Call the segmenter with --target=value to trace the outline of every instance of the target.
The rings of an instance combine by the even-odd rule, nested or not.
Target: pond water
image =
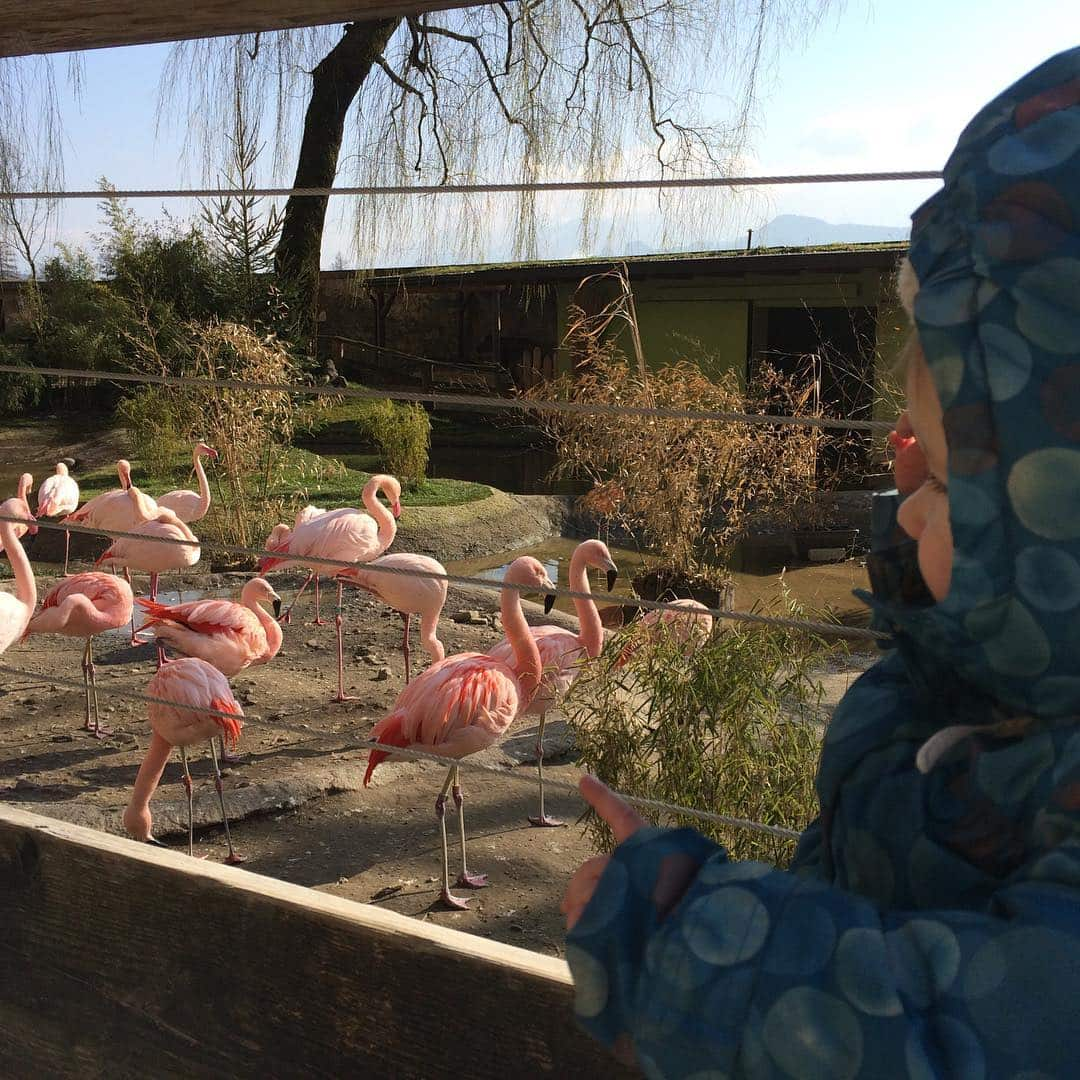
[[[795,567],[785,571],[782,578],[778,573],[755,574],[735,572],[730,575],[735,583],[734,604],[736,610],[747,611],[759,607],[779,613],[786,608],[785,597],[804,606],[809,619],[830,610],[845,623],[865,623],[865,607],[851,594],[855,588],[868,588],[865,568],[858,559],[845,562]],[[446,563],[448,573],[500,581],[513,558],[527,554],[542,561],[552,581],[566,588],[570,557],[579,541],[567,538],[554,538],[534,547],[478,559]],[[646,560],[641,552],[608,545],[620,572],[615,591],[624,596],[631,593],[630,580],[645,568]],[[590,584],[602,606],[607,586],[600,571],[590,571]],[[573,612],[573,600],[558,598],[555,607],[568,612]]]

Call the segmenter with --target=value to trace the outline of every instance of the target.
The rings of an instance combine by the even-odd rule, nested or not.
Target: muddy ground
[[[361,787],[366,751],[355,749],[403,686],[400,617],[355,592],[345,600],[346,687],[358,700],[342,704],[330,703],[337,671],[333,624],[312,627],[306,599],[301,601],[276,661],[233,680],[248,717],[241,743],[242,763],[229,770],[225,784],[236,846],[246,858],[245,868],[550,953],[558,953],[562,934],[557,902],[570,871],[592,853],[579,828],[533,829],[526,818],[535,811],[536,787],[517,778],[534,776],[535,721],[519,721],[503,745],[475,757],[500,773],[464,777],[471,871],[489,871],[491,887],[475,893],[469,913],[445,912],[437,907],[439,848],[432,805],[445,773],[434,763],[387,763],[379,767],[368,790]],[[60,683],[81,683],[81,642],[60,637],[34,637],[9,649],[0,664],[34,673],[24,677],[0,672],[0,798],[48,815],[120,833],[120,816],[150,737],[143,705],[114,695],[114,691],[144,692],[154,667],[152,647],[132,648],[122,633],[99,638],[95,656],[103,719],[114,733],[100,742],[81,730],[85,702],[81,690]],[[208,753],[193,754],[197,821],[206,824],[197,837],[196,854],[219,860],[225,855],[216,799]],[[171,845],[185,845],[186,814],[178,760],[170,764],[152,804],[155,833]],[[501,637],[493,625],[460,625],[445,616],[440,631],[448,652],[487,649]],[[580,772],[567,756],[567,740],[561,724],[549,722],[550,778],[573,782]],[[451,594],[446,613],[484,608],[482,592]],[[575,797],[553,793],[548,808],[572,821],[581,809]],[[426,666],[427,658],[414,640],[414,666]],[[532,617],[543,616],[540,607],[529,605]]]
[[[345,603],[346,687],[358,700],[331,704],[336,668],[333,624],[314,628],[307,600],[301,600],[279,656],[269,665],[241,675],[233,684],[248,717],[241,744],[242,762],[229,770],[225,781],[236,847],[246,858],[244,868],[551,954],[561,953],[562,923],[557,905],[569,873],[593,852],[574,820],[583,807],[574,795],[552,791],[548,809],[570,822],[564,829],[535,829],[526,822],[536,803],[534,718],[519,720],[502,745],[474,757],[498,772],[464,777],[470,870],[490,873],[490,887],[473,893],[469,912],[445,912],[438,903],[439,845],[432,805],[445,774],[440,765],[390,762],[379,767],[368,790],[361,787],[366,750],[355,749],[403,686],[400,618],[373,601],[353,592]],[[81,642],[59,637],[36,637],[10,648],[0,663],[32,673],[23,677],[0,672],[0,798],[37,812],[120,833],[120,816],[150,736],[142,704],[116,696],[115,691],[144,692],[155,666],[151,647],[132,648],[125,633],[100,637],[96,657],[103,718],[114,734],[99,742],[82,731]],[[192,770],[196,783],[197,855],[221,861],[225,851],[208,753],[195,752]],[[152,804],[155,834],[171,845],[185,846],[186,816],[179,761],[173,761]],[[493,625],[464,625],[444,616],[440,632],[448,652],[488,649],[501,635]],[[556,717],[548,723],[549,778],[568,782],[580,776],[565,729]],[[452,591],[445,613],[493,610],[494,592]],[[851,676],[850,664],[826,679],[831,699],[841,693]],[[451,868],[457,865],[456,821],[450,817]],[[427,658],[414,641],[414,666],[426,666]],[[544,618],[538,605],[526,605],[531,621]],[[231,582],[217,578],[224,592]]]

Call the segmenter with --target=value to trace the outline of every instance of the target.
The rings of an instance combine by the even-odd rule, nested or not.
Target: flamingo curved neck
[[[376,522],[378,527],[378,539],[380,550],[385,551],[393,542],[395,538],[397,525],[392,513],[379,501],[377,494],[380,486],[379,482],[373,479],[366,484],[362,493],[362,500],[365,509]]]
[[[518,680],[526,694],[526,704],[531,701],[539,685],[542,669],[539,651],[522,610],[520,593],[513,589],[503,588],[500,595],[500,612],[505,634],[513,649]]]
[[[270,651],[275,654],[280,649],[283,639],[283,632],[278,622],[257,602],[251,602],[246,604],[256,616],[265,634]]]
[[[587,600],[575,597],[573,601],[579,624],[578,640],[590,658],[598,657],[603,648],[603,630],[599,614],[594,599]],[[579,545],[572,556],[569,571],[569,582],[571,591],[592,594],[587,572],[587,555]]]
[[[36,605],[36,587],[31,566],[12,523],[0,521],[0,538],[11,565],[16,586],[16,596],[19,602],[27,606],[31,613]]]
[[[199,494],[200,499],[197,510],[199,517],[204,517],[209,511],[211,496],[208,480],[202,462],[202,455],[196,450],[193,456],[193,465],[198,480]]]

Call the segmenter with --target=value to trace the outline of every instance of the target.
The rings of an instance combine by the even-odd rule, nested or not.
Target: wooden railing
[[[572,1015],[572,984],[564,962],[334,896],[6,807],[0,807],[0,1074],[6,1077],[291,1077],[426,1078],[631,1077],[577,1027]]]

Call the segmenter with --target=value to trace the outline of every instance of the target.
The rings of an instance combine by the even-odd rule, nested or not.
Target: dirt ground
[[[548,809],[571,822],[565,829],[530,828],[526,817],[535,811],[534,718],[519,721],[503,745],[475,757],[502,774],[463,775],[470,870],[490,873],[490,887],[473,893],[469,912],[444,912],[438,903],[439,843],[433,806],[445,772],[435,763],[381,764],[369,789],[360,787],[367,750],[355,749],[403,686],[400,617],[355,592],[345,602],[346,685],[358,701],[331,704],[337,670],[333,624],[313,627],[307,599],[301,601],[276,661],[234,679],[234,689],[248,716],[241,742],[242,762],[229,770],[224,786],[236,843],[248,869],[549,953],[559,953],[563,929],[557,906],[567,877],[592,851],[574,820],[582,804],[568,793],[551,793]],[[152,647],[131,648],[125,634],[108,634],[97,640],[95,654],[103,720],[114,733],[100,742],[82,731],[83,692],[52,680],[81,682],[81,642],[61,637],[34,637],[9,649],[0,664],[34,673],[23,678],[0,672],[0,799],[84,825],[121,833],[120,816],[150,737],[143,706],[110,691],[144,692],[155,666]],[[196,784],[197,855],[220,860],[226,852],[208,753],[194,753],[192,771]],[[155,834],[171,845],[185,844],[186,811],[179,760],[171,762],[151,805]],[[444,616],[440,632],[448,652],[490,648],[501,634],[494,626],[460,625]],[[547,743],[555,757],[547,771],[552,780],[574,781],[580,772],[567,756],[567,739],[561,723],[549,721]],[[477,595],[451,594],[446,613],[482,606]],[[457,874],[457,820],[448,816],[452,874]],[[413,640],[414,666],[426,666],[427,657]],[[286,599],[292,594],[283,581],[278,587]],[[52,582],[39,578],[42,593]]]

